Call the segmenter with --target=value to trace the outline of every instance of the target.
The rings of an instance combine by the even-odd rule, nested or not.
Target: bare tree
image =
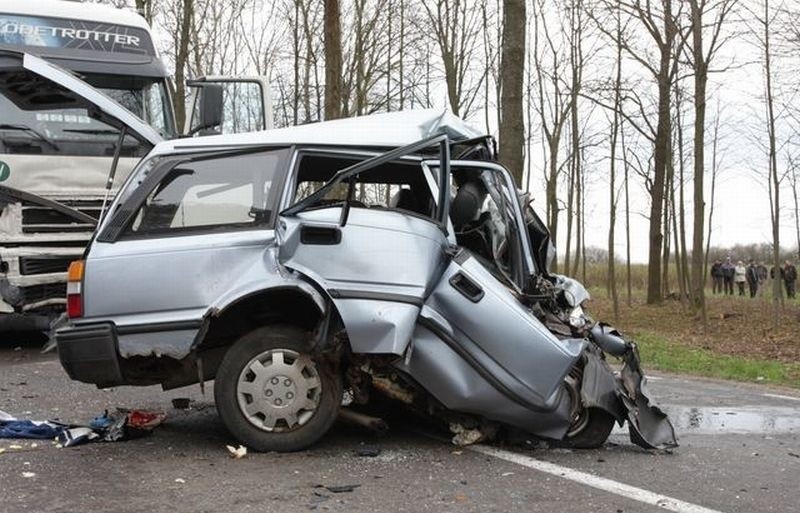
[[[637,23],[642,32],[650,41],[653,47],[642,47],[641,33],[623,34],[621,43],[627,55],[641,66],[652,78],[657,90],[657,110],[655,127],[645,118],[644,123],[648,129],[632,124],[641,133],[652,140],[653,146],[652,182],[649,188],[650,198],[647,303],[659,303],[662,299],[662,252],[664,237],[662,230],[665,204],[664,200],[671,133],[671,101],[672,85],[677,73],[677,55],[686,35],[680,30],[679,21],[683,3],[670,0],[647,1],[599,0],[609,13],[618,7]],[[601,23],[597,23],[598,29],[613,40],[620,37]],[[637,41],[632,40],[638,36]]]
[[[468,118],[475,107],[481,91],[481,86],[486,74],[486,70],[471,70],[472,63],[480,61],[482,19],[480,10],[475,2],[464,0],[431,0],[421,2],[432,37],[439,48],[442,65],[444,69],[444,76],[450,108],[455,115]]]
[[[523,89],[525,62],[526,24],[526,9],[525,0],[504,0],[503,9],[503,39],[501,69],[502,99],[501,104],[501,121],[499,129],[500,147],[499,146],[500,159],[510,170],[517,184],[521,187],[524,168],[524,158],[523,149],[525,133],[523,115]]]
[[[186,87],[186,73],[189,63],[189,46],[194,15],[194,0],[179,0],[175,5],[174,19],[175,23],[172,33],[174,53],[173,55],[175,67],[175,114],[178,127],[184,127],[186,116],[186,102],[187,98]]]
[[[341,94],[342,56],[340,16],[340,9],[339,0],[324,0],[324,42],[325,64],[325,80],[326,86],[324,111],[325,119],[335,119],[341,117],[341,109],[342,105]]]
[[[567,58],[563,46],[557,43],[549,29],[549,21],[545,14],[547,4],[545,0],[536,0],[533,13],[533,46],[531,50],[536,77],[537,94],[536,103],[536,110],[539,116],[541,129],[547,152],[547,169],[545,173],[546,221],[553,241],[557,241],[560,209],[558,198],[558,182],[562,169],[559,159],[563,130],[571,107],[567,94],[567,87],[561,74],[561,70]]]
[[[712,136],[711,186],[709,202],[708,227],[704,257],[704,269],[703,273],[704,281],[704,289],[705,287],[705,280],[708,274],[709,251],[711,243],[712,226],[715,202],[716,184],[722,161],[723,156],[719,147],[721,118],[721,111],[719,99],[718,98],[717,103]]]
[[[780,304],[782,300],[781,282],[779,278],[780,260],[780,189],[782,177],[778,170],[777,157],[777,116],[775,111],[776,95],[774,84],[772,35],[774,23],[775,12],[771,9],[769,0],[763,0],[760,5],[746,7],[749,15],[751,34],[754,38],[760,55],[764,84],[764,106],[766,119],[768,183],[772,237],[772,263],[775,275],[773,281],[773,326],[777,327],[779,322]]]
[[[626,241],[626,280],[627,302],[628,307],[632,307],[632,280],[631,257],[631,240],[630,209],[629,171],[629,160],[628,153],[625,141],[625,133],[624,126],[621,122],[620,136],[621,150],[623,158],[624,174],[625,213]]]
[[[615,237],[617,206],[616,176],[617,150],[621,119],[620,112],[621,107],[622,67],[622,50],[621,39],[622,27],[621,14],[618,9],[615,16],[617,39],[615,58],[615,72],[613,84],[613,119],[611,125],[610,139],[609,194],[609,222],[608,245],[608,276],[609,292],[612,300],[614,321],[619,322],[619,305],[616,278],[615,245]]]
[[[704,286],[704,259],[703,255],[705,211],[704,182],[705,176],[704,170],[705,128],[708,75],[712,60],[726,39],[721,36],[723,27],[738,0],[689,0],[692,42],[689,60],[694,74],[694,139],[693,214],[694,222],[693,231],[691,283],[692,287],[692,305],[700,312],[704,328],[708,328]],[[706,43],[704,37],[707,28],[704,22],[704,16],[710,13],[715,17],[710,26],[710,37]]]

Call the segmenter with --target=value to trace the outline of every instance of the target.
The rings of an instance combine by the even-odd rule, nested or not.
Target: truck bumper
[[[84,325],[75,325],[62,328],[56,331],[55,336],[60,361],[67,374],[74,380],[97,385],[102,388],[126,384],[121,371],[118,350],[117,332],[113,323],[97,323]]]

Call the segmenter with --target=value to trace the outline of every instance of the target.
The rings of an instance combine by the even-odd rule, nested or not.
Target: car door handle
[[[458,272],[448,280],[451,286],[473,303],[478,303],[484,296],[484,290],[477,284],[461,272]]]
[[[311,226],[303,226],[301,229],[300,238],[302,244],[311,245],[338,245],[341,241],[341,230],[337,227]]]

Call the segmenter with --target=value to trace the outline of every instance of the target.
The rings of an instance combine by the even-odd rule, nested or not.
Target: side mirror
[[[198,95],[199,94],[198,124],[191,129],[188,135],[192,135],[197,132],[204,130],[209,130],[222,125],[223,105],[223,85],[216,83],[191,82],[191,86],[199,87]]]

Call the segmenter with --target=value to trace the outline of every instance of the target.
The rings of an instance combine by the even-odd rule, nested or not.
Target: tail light
[[[83,313],[83,307],[82,288],[84,273],[85,262],[81,260],[71,262],[68,270],[67,283],[67,314],[69,318],[75,318],[82,317]]]

